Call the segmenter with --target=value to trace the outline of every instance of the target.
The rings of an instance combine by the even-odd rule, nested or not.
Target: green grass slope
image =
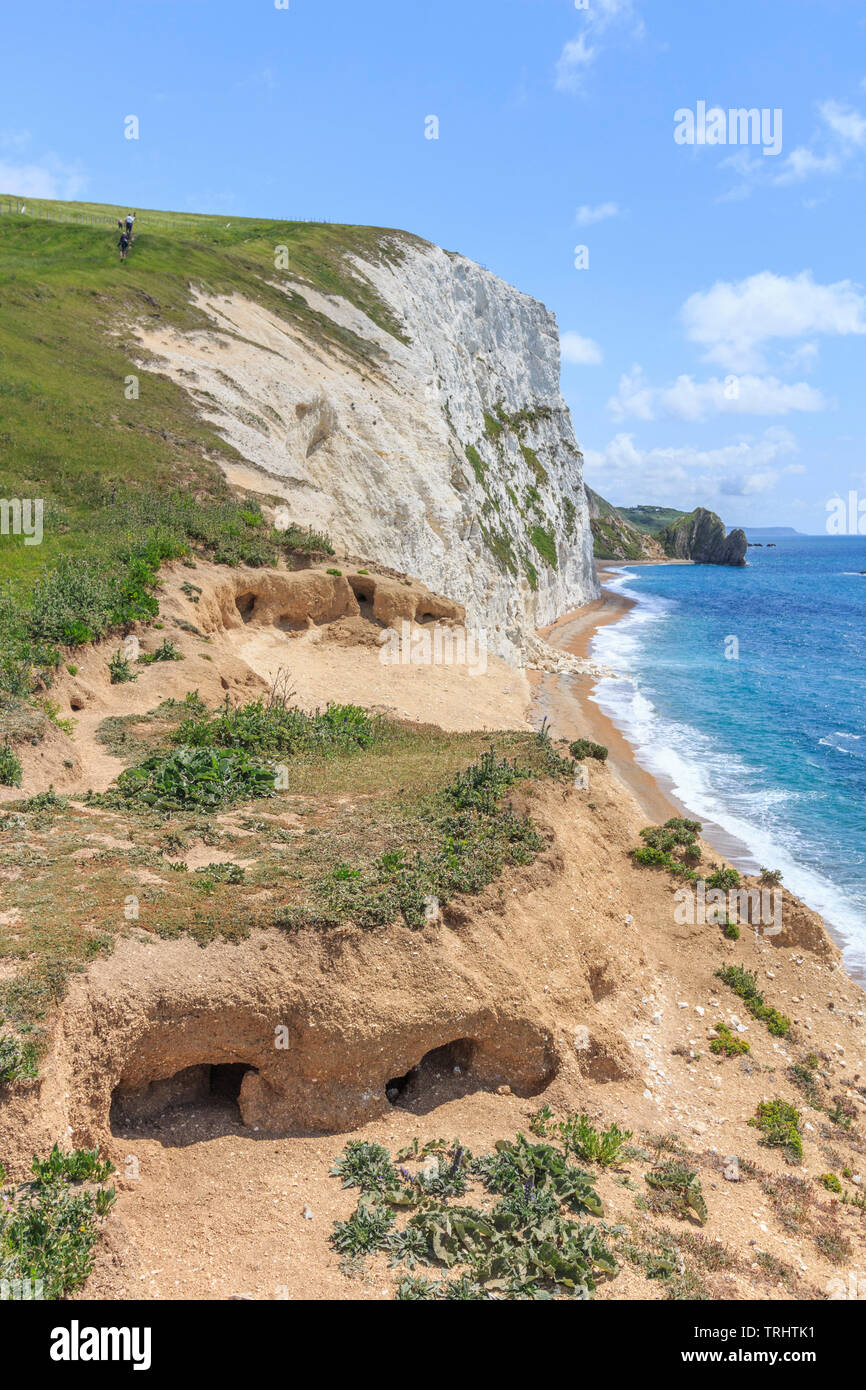
[[[649,505],[642,505],[632,508],[618,508],[619,513],[628,521],[631,526],[647,535],[655,535],[660,531],[673,524],[687,513],[675,509]]]
[[[35,669],[48,680],[58,644],[70,645],[147,614],[146,594],[160,562],[192,545],[236,561],[267,562],[281,542],[254,505],[241,505],[226,486],[218,462],[233,451],[200,420],[184,391],[163,377],[139,371],[131,324],[142,320],[188,328],[207,324],[190,303],[191,282],[214,292],[239,292],[265,305],[321,344],[355,359],[364,370],[374,369],[378,349],[310,309],[303,297],[278,287],[284,277],[348,299],[385,330],[399,337],[399,329],[370,283],[359,277],[347,257],[397,261],[414,238],[382,229],[139,211],[134,247],[126,263],[118,260],[116,219],[126,208],[27,199],[25,216],[11,210],[18,202],[0,195],[0,499],[44,498],[44,539],[40,545],[25,545],[23,536],[0,535],[0,692],[25,694]],[[127,377],[139,377],[139,399],[128,399]],[[286,247],[288,270],[274,269],[278,247]]]

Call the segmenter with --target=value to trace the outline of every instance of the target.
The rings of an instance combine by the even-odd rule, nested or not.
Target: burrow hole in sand
[[[252,618],[254,611],[257,596],[253,593],[244,593],[236,596],[235,602],[238,612],[245,623],[248,623]]]
[[[243,1125],[239,1101],[243,1080],[255,1068],[245,1063],[204,1063],[185,1068],[170,1077],[157,1079],[136,1087],[117,1086],[112,1097],[110,1120],[112,1133],[118,1137],[126,1137],[132,1132],[144,1131],[157,1133],[164,1139],[190,1142]]]
[[[489,1064],[480,1066],[479,1046],[476,1040],[463,1037],[429,1051],[404,1075],[394,1077],[386,1083],[386,1098],[395,1107],[425,1114],[446,1102],[482,1090],[495,1090],[499,1084],[510,1083],[515,1093],[522,1096],[538,1094],[545,1089],[555,1075],[553,1068],[530,1087],[510,1075],[491,1075]]]

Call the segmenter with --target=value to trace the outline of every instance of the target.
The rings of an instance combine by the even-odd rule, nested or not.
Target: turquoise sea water
[[[651,772],[669,778],[676,796],[699,817],[713,821],[745,843],[757,864],[783,870],[785,885],[823,915],[844,951],[848,970],[866,977],[866,573],[866,537],[799,537],[779,540],[774,548],[750,548],[745,569],[710,566],[623,566],[614,584],[637,604],[622,620],[598,631],[591,655],[623,678],[600,680],[593,696],[635,747],[639,762]]]

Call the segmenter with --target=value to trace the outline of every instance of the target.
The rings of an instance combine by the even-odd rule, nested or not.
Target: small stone
[[[509,1085],[502,1085],[497,1088],[497,1094],[501,1096],[509,1096],[512,1094],[511,1089]]]

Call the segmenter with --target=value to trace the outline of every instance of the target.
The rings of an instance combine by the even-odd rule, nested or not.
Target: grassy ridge
[[[255,507],[244,518],[225,482],[218,461],[238,456],[199,416],[189,395],[165,377],[142,370],[133,328],[138,323],[187,329],[213,326],[190,302],[191,283],[213,293],[239,293],[256,300],[322,346],[352,357],[364,371],[374,368],[380,350],[309,307],[301,294],[279,288],[282,277],[349,299],[383,329],[398,336],[400,330],[371,285],[356,274],[348,256],[397,261],[408,238],[371,228],[141,213],[131,259],[119,262],[115,227],[47,218],[116,215],[118,210],[91,204],[63,204],[27,200],[29,215],[0,214],[0,498],[44,498],[44,537],[40,545],[24,545],[24,537],[0,536],[0,648],[18,650],[40,634],[27,631],[26,612],[46,574],[70,574],[83,564],[111,579],[99,606],[129,621],[147,614],[117,608],[115,591],[127,584],[126,568],[133,563],[136,596],[163,559],[201,545],[201,530],[233,540],[225,560],[265,563],[275,538],[263,538]],[[275,270],[276,247],[287,247],[288,270]],[[139,399],[127,399],[127,377],[138,377]],[[0,689],[21,693],[20,684],[0,678]],[[28,657],[35,666],[45,665],[45,653],[37,650]]]
[[[93,554],[92,518],[95,508],[110,513],[99,532],[110,531],[111,507],[101,499],[180,486],[220,494],[225,491],[219,468],[204,453],[233,457],[233,451],[199,418],[186,392],[163,377],[139,371],[131,324],[141,321],[186,328],[211,326],[190,304],[190,283],[218,293],[245,293],[320,341],[373,363],[374,348],[310,309],[299,294],[287,294],[269,282],[285,277],[349,299],[388,332],[399,331],[372,287],[353,273],[345,256],[352,254],[378,260],[399,255],[399,248],[376,229],[300,223],[189,217],[180,226],[143,212],[131,259],[120,263],[113,228],[40,220],[28,215],[0,215],[0,293],[4,307],[0,331],[0,497],[45,497],[48,515],[42,546],[24,546],[19,538],[0,539],[0,579],[27,584],[60,554]],[[47,210],[112,213],[114,209],[82,204],[45,204]],[[139,400],[126,400],[125,377],[135,374],[141,379]],[[288,247],[288,271],[273,269],[276,246]]]

